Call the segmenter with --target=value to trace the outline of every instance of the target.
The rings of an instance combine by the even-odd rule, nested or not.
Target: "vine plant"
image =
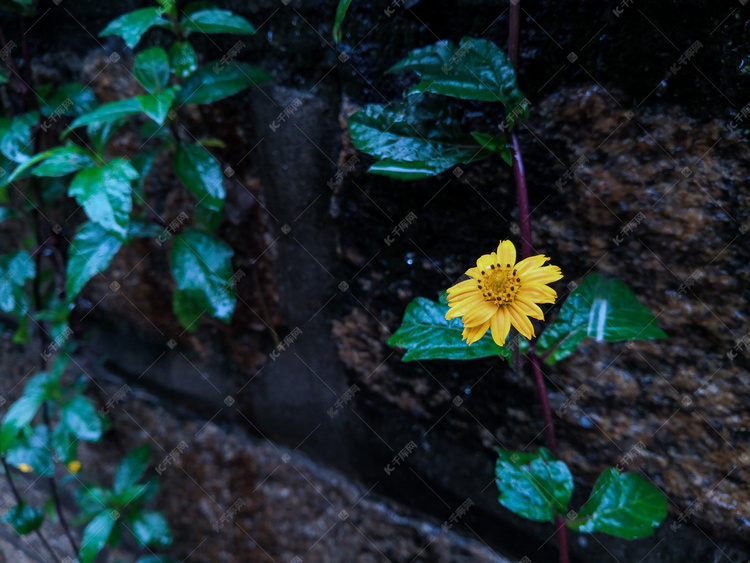
[[[224,146],[220,139],[197,137],[186,125],[186,105],[214,103],[271,78],[266,71],[235,59],[244,44],[240,40],[219,60],[202,64],[190,38],[195,33],[250,35],[256,30],[245,18],[206,2],[196,2],[179,11],[174,0],[159,0],[155,5],[127,13],[109,23],[100,36],[119,35],[132,50],[151,27],[169,30],[175,38],[169,47],[153,46],[136,53],[131,72],[143,92],[133,97],[99,105],[91,89],[79,83],[35,85],[25,41],[21,59],[14,57],[15,41],[7,41],[0,25],[0,42],[7,68],[0,65],[0,84],[6,83],[15,115],[0,118],[0,221],[15,221],[14,232],[21,232],[14,251],[0,256],[0,310],[15,322],[14,342],[34,341],[39,350],[39,372],[28,381],[21,397],[8,408],[0,429],[0,458],[16,504],[2,516],[21,535],[36,533],[53,562],[63,559],[41,533],[46,513],[57,519],[67,535],[71,554],[83,563],[91,563],[106,546],[116,546],[127,529],[147,551],[138,563],[165,561],[148,552],[171,544],[171,530],[162,514],[145,506],[160,488],[156,480],[143,481],[151,454],[147,444],[134,449],[119,463],[111,488],[85,483],[77,453],[79,441],[98,442],[111,425],[107,415],[112,405],[99,408],[85,394],[87,378],[71,369],[71,357],[78,345],[81,323],[79,295],[89,281],[105,270],[122,247],[141,237],[171,248],[171,271],[174,278],[173,309],[178,321],[189,331],[196,330],[204,313],[222,321],[230,321],[236,302],[231,248],[214,233],[223,220],[224,191],[222,166],[207,148]],[[156,159],[170,163],[175,175],[194,196],[193,212],[165,218],[156,213],[158,191],[148,183]],[[24,499],[15,483],[18,471],[45,477],[51,494],[45,510]],[[127,121],[140,125],[143,142],[136,154],[118,154],[117,147]],[[59,498],[62,485],[80,485],[75,494],[79,510],[71,521]],[[1,7],[16,12],[24,25],[36,6],[32,0],[6,0]],[[73,199],[85,214],[84,222],[67,219]],[[85,525],[79,539],[72,525]],[[116,63],[121,55],[112,53],[109,60]]]
[[[500,505],[529,520],[557,523],[560,561],[568,562],[566,528],[583,533],[601,532],[627,539],[648,537],[666,516],[667,500],[656,487],[635,473],[623,473],[612,467],[603,470],[586,504],[577,511],[569,507],[575,482],[568,466],[559,459],[541,362],[551,366],[573,353],[585,338],[614,342],[667,337],[653,315],[622,281],[594,273],[568,286],[572,291],[558,311],[555,321],[536,338],[529,316],[544,321],[544,315],[536,303],[554,303],[558,294],[546,285],[562,278],[559,267],[543,266],[546,256],[532,256],[531,227],[526,180],[516,128],[529,117],[529,103],[518,88],[516,74],[520,1],[512,1],[510,17],[509,60],[497,46],[488,40],[464,37],[458,45],[446,40],[413,51],[386,72],[415,72],[420,79],[402,101],[369,105],[349,117],[349,129],[355,147],[375,158],[368,172],[408,181],[434,176],[461,164],[487,158],[496,153],[513,168],[519,207],[522,261],[516,263],[516,249],[510,241],[501,241],[497,251],[480,257],[475,268],[467,270],[468,279],[453,286],[436,301],[417,296],[407,307],[400,327],[387,343],[406,349],[402,361],[437,359],[462,360],[499,356],[520,370],[519,354],[532,368],[543,411],[547,445],[536,452],[513,451],[497,448],[496,478]],[[444,97],[498,103],[505,108],[494,132],[460,130],[461,120],[452,115]],[[342,0],[337,13],[334,40],[340,40],[341,24],[350,2]],[[512,325],[519,332],[508,339]]]

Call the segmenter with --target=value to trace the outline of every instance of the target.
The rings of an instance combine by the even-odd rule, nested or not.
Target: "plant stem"
[[[0,458],[9,486],[17,504],[21,505],[24,501],[17,489],[11,474],[11,470],[6,461],[5,456],[0,457]],[[38,528],[34,531],[38,537],[45,548],[50,554],[56,563],[61,563],[51,546]]]
[[[532,245],[529,200],[525,173],[520,144],[514,127],[510,132],[510,138],[513,156],[513,169],[518,201],[521,236],[521,253],[523,258],[528,258],[533,254]],[[544,377],[535,348],[536,341],[531,340],[528,355],[531,364],[543,413],[545,425],[546,441],[549,449],[555,457],[559,457],[550,407]],[[518,71],[520,14],[520,0],[511,0],[509,20],[509,55],[510,61],[516,71]],[[556,515],[556,520],[558,539],[559,559],[560,563],[569,563],[567,538],[567,530],[563,516]]]

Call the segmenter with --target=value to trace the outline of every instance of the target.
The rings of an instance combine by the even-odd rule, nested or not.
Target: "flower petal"
[[[497,251],[498,261],[502,266],[509,265],[513,266],[516,262],[516,249],[511,241],[506,240],[500,242]]]
[[[538,303],[554,303],[557,298],[557,293],[551,288],[545,285],[536,283],[523,285],[517,294],[517,298],[520,297]]]
[[[465,326],[477,326],[489,320],[496,312],[498,308],[497,305],[485,302],[477,306],[463,316],[462,320]]]
[[[516,308],[511,306],[508,309],[510,313],[512,325],[524,336],[530,340],[535,335],[533,326],[526,315],[525,315]]]
[[[559,267],[555,266],[544,266],[525,273],[523,276],[522,281],[529,283],[533,282],[547,284],[560,280],[563,276]]]
[[[479,326],[475,327],[465,327],[462,336],[464,340],[466,340],[468,345],[470,345],[482,338],[487,331],[490,325],[490,321],[489,320]]]
[[[519,276],[523,279],[523,275],[529,272],[542,266],[549,258],[543,255],[539,255],[535,256],[529,257],[521,261],[516,264],[516,269]]]
[[[541,309],[534,302],[527,298],[517,294],[513,305],[518,307],[518,309],[526,315],[533,318],[540,320],[544,320],[544,315]]]
[[[482,303],[486,302],[480,294],[476,296],[471,296],[467,298],[458,300],[454,302],[449,302],[450,310],[446,313],[445,318],[449,320],[453,318],[462,316]]]
[[[454,299],[458,297],[467,293],[478,292],[477,281],[469,279],[461,282],[451,287],[447,291],[449,297]]]
[[[491,319],[491,332],[494,342],[499,346],[504,346],[510,331],[511,322],[510,315],[506,307],[500,307],[495,315]]]
[[[477,267],[481,270],[479,271],[489,269],[491,265],[497,264],[497,256],[494,252],[490,254],[482,255],[477,261]]]

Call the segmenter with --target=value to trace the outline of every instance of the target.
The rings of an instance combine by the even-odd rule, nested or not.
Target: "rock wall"
[[[496,361],[400,363],[400,353],[385,344],[414,296],[435,297],[502,237],[518,241],[514,189],[508,168],[497,158],[425,181],[405,183],[366,174],[366,157],[340,181],[334,176],[353,154],[344,119],[360,105],[398,98],[412,78],[382,74],[410,49],[444,39],[481,35],[503,45],[507,35],[507,5],[476,1],[460,8],[449,2],[400,2],[390,18],[379,3],[352,3],[342,46],[331,45],[330,32],[335,2],[225,3],[259,27],[240,57],[271,70],[275,84],[233,98],[193,118],[191,126],[229,141],[220,158],[233,172],[228,179],[228,220],[220,232],[236,251],[235,265],[250,274],[238,285],[240,303],[231,326],[207,321],[195,336],[184,334],[171,313],[167,253],[153,241],[122,253],[104,277],[87,287],[82,326],[93,379],[113,373],[162,397],[161,402],[210,427],[212,440],[226,441],[230,451],[214,456],[199,431],[187,442],[206,465],[188,473],[199,488],[211,480],[211,464],[230,463],[225,491],[218,486],[171,511],[181,527],[230,501],[243,478],[259,480],[241,487],[274,500],[312,545],[336,520],[333,507],[325,518],[264,483],[264,471],[234,457],[250,433],[269,442],[261,458],[282,443],[358,480],[365,498],[389,497],[441,524],[468,498],[474,505],[455,530],[516,559],[555,560],[551,527],[523,522],[498,506],[493,478],[494,446],[527,450],[543,445],[541,418],[530,373],[515,373]],[[594,271],[622,278],[657,315],[670,341],[583,346],[577,354],[546,371],[562,454],[576,475],[576,503],[582,503],[601,469],[619,463],[637,444],[639,455],[629,464],[667,494],[671,515],[654,537],[630,543],[603,536],[573,536],[574,561],[746,560],[750,521],[747,353],[736,344],[748,331],[748,143],[741,110],[750,98],[745,62],[747,6],[732,1],[706,4],[557,3],[524,2],[520,86],[531,102],[531,118],[520,134],[529,179],[534,246],[564,270],[558,293],[567,295],[566,284]],[[83,2],[58,6],[37,21],[32,45],[49,77],[90,80],[101,96],[120,97],[133,84],[127,73],[128,53],[114,39],[101,43],[91,34],[137,2],[113,6]],[[250,533],[230,551],[256,550],[246,560],[292,556],[278,535]],[[165,170],[149,189],[165,195],[160,213],[176,217],[182,205],[174,179]],[[209,59],[219,58],[235,39],[197,39]],[[360,560],[411,560],[413,552],[378,549]],[[384,240],[409,212],[418,218],[392,245]],[[269,126],[295,98],[303,103],[276,131]],[[277,349],[271,331],[282,339],[296,329],[302,332],[286,350]],[[149,435],[160,425],[159,418],[131,416]],[[94,64],[112,49],[124,54],[120,64]],[[373,524],[363,535],[378,546],[389,544]],[[251,499],[247,528],[266,529],[252,513],[262,502]],[[624,226],[640,213],[643,218],[630,236],[616,240]],[[585,156],[573,180],[558,187],[558,179]],[[698,40],[697,56],[685,65],[678,58]],[[213,430],[216,420],[241,438],[229,439]],[[565,403],[585,383],[587,391],[573,406]],[[393,459],[410,443],[408,459],[394,466]],[[348,390],[354,398],[341,408],[335,403]],[[483,106],[475,118],[490,120]],[[125,139],[125,153],[136,147]]]

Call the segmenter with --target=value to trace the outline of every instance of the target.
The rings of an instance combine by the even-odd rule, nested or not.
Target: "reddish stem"
[[[513,169],[516,187],[519,210],[519,218],[521,233],[521,254],[525,259],[533,254],[532,245],[529,201],[524,166],[519,141],[515,130],[511,129],[510,134],[513,156]],[[544,378],[538,358],[535,351],[535,341],[531,341],[528,356],[531,363],[543,413],[545,425],[546,441],[549,449],[555,457],[559,457],[550,407]],[[508,48],[510,61],[514,68],[518,71],[520,14],[520,0],[511,0],[509,22],[509,44]],[[567,538],[567,530],[563,516],[557,514],[556,521],[558,538],[559,558],[560,563],[569,563]]]

